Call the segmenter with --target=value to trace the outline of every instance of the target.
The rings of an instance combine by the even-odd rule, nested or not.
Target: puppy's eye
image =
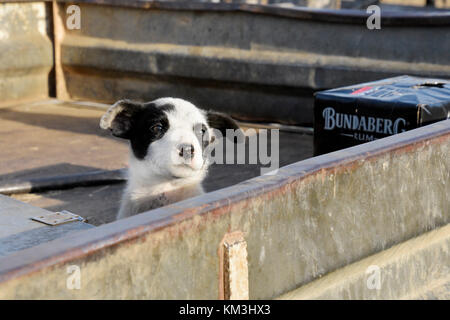
[[[150,128],[150,129],[153,134],[160,134],[163,128],[162,125],[158,124],[155,125]]]

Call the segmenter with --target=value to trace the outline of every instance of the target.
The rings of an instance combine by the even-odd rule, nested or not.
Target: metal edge
[[[364,144],[298,162],[279,169],[278,174],[262,176],[245,181],[234,186],[222,189],[121,220],[100,226],[92,230],[83,231],[63,238],[67,241],[53,241],[0,258],[0,283],[50,267],[73,260],[86,258],[91,255],[100,256],[107,253],[104,249],[138,241],[151,233],[208,213],[213,213],[213,216],[220,216],[229,212],[231,207],[237,203],[264,195],[275,196],[291,184],[295,183],[321,172],[333,170],[348,170],[356,167],[358,162],[372,160],[389,153],[404,153],[418,148],[426,144],[439,143],[450,139],[450,120],[445,120],[430,125]]]
[[[72,174],[33,178],[28,180],[21,179],[11,180],[13,181],[0,182],[0,194],[8,195],[24,193],[35,193],[53,190],[59,190],[80,187],[98,186],[100,185],[120,183],[125,182],[127,178],[127,168],[112,170],[101,170],[84,172]]]
[[[271,5],[228,3],[182,2],[151,1],[129,0],[80,0],[76,1],[66,0],[40,0],[43,2],[51,2],[72,4],[76,3],[83,4],[104,5],[130,8],[189,11],[228,12],[243,12],[276,16],[298,19],[350,24],[365,24],[370,14],[363,10],[347,9],[334,10],[328,9],[315,9],[298,7],[296,8],[287,8]],[[389,11],[382,12],[381,19],[382,24],[387,25],[403,25],[418,26],[422,25],[435,26],[450,25],[450,12],[442,11],[431,12],[418,10],[417,12],[403,12],[401,13]],[[36,0],[1,0],[5,3],[12,2],[36,2]]]

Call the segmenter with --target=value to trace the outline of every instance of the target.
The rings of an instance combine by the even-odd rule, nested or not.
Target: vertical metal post
[[[242,232],[238,231],[226,234],[220,244],[219,251],[220,266],[219,275],[219,299],[226,300],[245,300],[249,299],[248,269],[247,254],[247,245]]]

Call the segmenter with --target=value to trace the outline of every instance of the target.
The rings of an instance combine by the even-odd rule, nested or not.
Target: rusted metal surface
[[[366,25],[367,14],[363,11],[320,11],[263,6],[214,4],[187,4],[160,2],[104,2],[80,1],[84,27],[79,30],[66,30],[64,24],[66,18],[65,5],[61,3],[55,7],[55,33],[57,57],[58,98],[112,102],[123,97],[146,100],[159,96],[177,96],[188,99],[201,106],[227,112],[242,120],[281,122],[289,124],[308,125],[312,123],[313,91],[375,80],[401,74],[407,74],[448,78],[450,62],[446,49],[449,45],[450,14],[445,12],[429,13],[382,14],[382,30],[367,30]],[[137,26],[129,21],[140,21]]]
[[[218,265],[217,248],[224,234],[241,229],[248,246],[250,298],[271,298],[293,289],[331,271],[446,223],[450,221],[449,202],[449,176],[450,120],[425,127],[348,149],[303,161],[280,169],[276,175],[262,176],[234,186],[96,228],[95,232],[87,231],[68,237],[65,243],[50,243],[0,259],[0,298],[25,297],[40,298],[216,298],[218,290]],[[65,267],[70,264],[79,264],[86,281],[83,289],[76,292],[64,289]]]

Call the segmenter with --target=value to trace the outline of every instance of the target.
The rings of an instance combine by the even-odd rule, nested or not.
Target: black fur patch
[[[137,159],[142,159],[146,156],[149,145],[153,142],[162,138],[169,128],[169,122],[165,111],[169,112],[174,109],[174,105],[168,104],[157,107],[152,103],[147,103],[143,104],[131,101],[126,101],[121,104],[123,110],[116,115],[111,125],[111,131],[115,136],[130,140],[130,142],[133,153]],[[161,130],[153,130],[154,126],[159,126]]]
[[[223,113],[216,112],[212,111],[207,111],[207,120],[210,127],[216,129],[220,131],[223,137],[226,137],[226,129],[234,129],[237,134],[232,141],[235,143],[240,143],[244,141],[245,137],[244,133],[240,129],[237,123],[229,116]]]
[[[168,104],[158,107],[151,103],[147,103],[136,116],[130,138],[132,150],[136,158],[141,160],[146,156],[149,145],[153,142],[161,139],[170,127],[168,119],[165,111],[170,111],[174,109],[174,105]],[[158,132],[155,132],[151,129],[156,125],[160,125],[162,129]]]
[[[212,111],[208,111],[207,114],[207,120],[210,127],[213,128],[217,129],[221,132],[224,137],[226,136],[226,129],[232,129],[236,130],[240,128],[239,127],[235,121],[229,116],[223,113],[216,112]]]
[[[123,109],[116,115],[111,124],[110,130],[114,136],[126,139],[130,139],[130,135],[132,131],[134,124],[135,116],[143,109],[143,105],[137,102],[126,100],[120,103],[120,105]]]

